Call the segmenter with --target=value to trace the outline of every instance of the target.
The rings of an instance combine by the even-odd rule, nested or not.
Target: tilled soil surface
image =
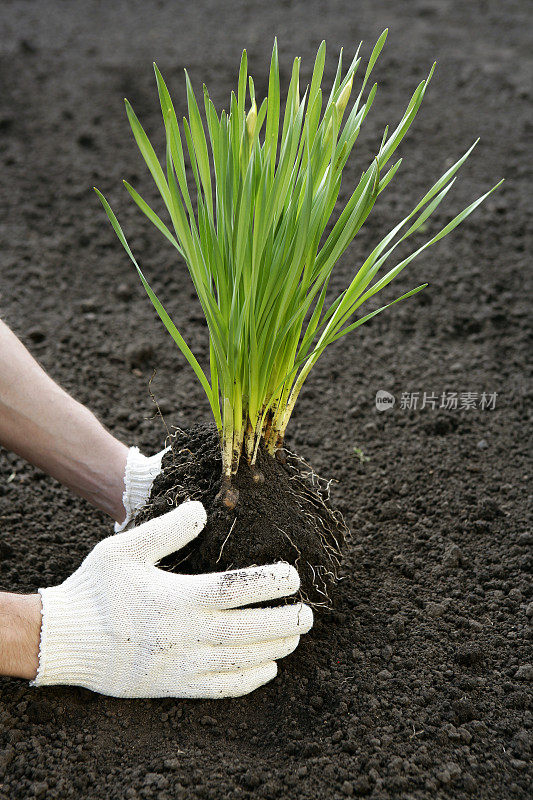
[[[149,380],[169,425],[187,428],[210,419],[200,388],[151,308],[90,187],[95,183],[110,199],[155,289],[201,360],[207,356],[207,335],[185,267],[127,199],[120,178],[131,180],[150,203],[156,198],[129,131],[121,100],[126,94],[159,147],[163,136],[151,64],[156,59],[175,96],[177,113],[185,113],[184,65],[197,89],[205,79],[217,107],[225,105],[236,78],[241,49],[246,45],[259,96],[265,91],[273,36],[278,34],[282,79],[287,86],[292,56],[302,55],[304,82],[321,38],[328,40],[327,78],[332,80],[339,46],[345,45],[348,60],[361,38],[366,56],[382,29],[389,25],[389,41],[375,72],[380,92],[344,176],[343,200],[379,144],[385,123],[396,124],[413,90],[436,58],[438,67],[419,115],[401,150],[405,164],[336,270],[332,291],[344,287],[356,264],[478,135],[482,141],[425,236],[504,175],[508,181],[461,228],[411,265],[386,295],[391,298],[428,279],[430,288],[382,316],[322,356],[294,414],[286,443],[332,483],[332,499],[353,532],[331,611],[317,614],[315,628],[281,665],[277,679],[248,697],[229,701],[115,700],[75,688],[32,689],[19,680],[0,683],[0,799],[62,798],[268,798],[513,798],[530,798],[531,687],[532,669],[531,529],[527,527],[528,451],[526,360],[530,231],[527,227],[531,90],[530,8],[526,0],[371,2],[152,2],[4,1],[0,13],[0,158],[2,163],[0,313],[54,377],[95,411],[117,436],[149,453],[161,448],[166,432],[150,401]],[[65,579],[98,540],[112,532],[109,520],[15,457],[2,451],[0,493],[0,572],[2,589],[29,592]],[[395,406],[378,413],[374,399],[381,388],[395,395]]]

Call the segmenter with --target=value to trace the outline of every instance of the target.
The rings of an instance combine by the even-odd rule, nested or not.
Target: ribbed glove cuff
[[[98,606],[98,590],[90,576],[81,572],[81,574],[75,573],[63,585],[38,590],[42,601],[42,620],[39,655],[39,665],[36,677],[31,683],[36,686],[59,684],[69,684],[82,686],[95,690],[97,686],[101,686],[107,672],[110,661],[109,638],[103,635],[102,622],[97,610]]]
[[[149,497],[153,482],[160,472],[162,459],[170,447],[150,457],[143,456],[137,447],[130,447],[128,454],[124,478],[125,490],[123,494],[123,503],[126,513],[126,519],[121,523],[115,522],[115,534],[123,531],[134,518],[137,513],[145,504]]]

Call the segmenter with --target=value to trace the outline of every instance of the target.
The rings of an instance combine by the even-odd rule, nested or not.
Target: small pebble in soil
[[[533,664],[524,664],[519,667],[515,674],[515,677],[520,680],[529,681],[533,680]]]
[[[442,770],[437,773],[437,778],[442,784],[446,785],[457,780],[461,775],[461,769],[457,763],[453,762],[448,762]]]
[[[442,566],[448,569],[454,568],[459,566],[463,560],[463,555],[461,550],[458,545],[454,544],[450,544],[446,549],[443,556],[442,561]]]
[[[473,777],[470,773],[464,773],[462,779],[463,785],[465,789],[468,793],[472,794],[476,793],[478,788],[477,783]]]
[[[354,784],[354,788],[357,795],[365,795],[369,793],[371,789],[371,786],[368,777],[364,775],[357,778]]]
[[[115,296],[120,300],[127,302],[132,298],[133,294],[133,290],[131,284],[123,282],[123,283],[118,284],[115,290]]]
[[[452,711],[454,722],[458,725],[462,725],[474,719],[476,715],[473,704],[468,697],[462,697],[452,703]]]
[[[145,367],[149,365],[155,354],[154,348],[150,340],[145,339],[141,339],[130,344],[126,349],[126,359],[130,369]]]
[[[44,330],[39,327],[33,327],[28,330],[27,335],[30,340],[35,344],[42,343],[46,338],[46,334]]]
[[[482,661],[483,659],[483,648],[477,643],[468,642],[458,646],[456,651],[455,658],[458,663],[471,666]]]
[[[436,603],[431,601],[427,603],[425,611],[428,617],[434,619],[443,616],[446,611],[446,607],[444,603]]]
[[[82,312],[93,312],[99,309],[99,304],[97,299],[93,297],[88,297],[83,299],[79,302],[79,306]]]
[[[166,414],[170,414],[176,410],[176,403],[174,403],[167,398],[160,398],[156,397],[157,405],[156,407],[154,403],[154,407],[164,415]],[[153,411],[153,408],[149,410]]]
[[[118,422],[124,421],[128,421],[130,419],[131,411],[129,407],[123,406],[118,406],[115,410],[115,417]]]

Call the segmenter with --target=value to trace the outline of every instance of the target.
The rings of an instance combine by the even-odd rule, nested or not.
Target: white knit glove
[[[145,504],[149,497],[154,480],[160,474],[162,458],[169,451],[170,446],[150,457],[144,456],[137,447],[130,447],[128,454],[124,478],[125,489],[122,498],[126,516],[122,523],[115,522],[115,533],[123,531],[134,518],[137,513]]]
[[[190,500],[168,513],[131,530],[105,539],[96,545],[75,573],[58,587],[39,589],[42,601],[42,623],[38,670],[33,685],[74,684],[115,697],[149,697],[218,698],[245,695],[275,677],[277,670],[276,660],[295,650],[301,634],[312,628],[312,610],[301,602],[270,608],[239,608],[244,605],[283,597],[299,590],[299,576],[293,567],[284,563],[227,572],[196,575],[175,574],[154,567],[157,561],[193,540],[206,524],[206,513],[201,503]]]

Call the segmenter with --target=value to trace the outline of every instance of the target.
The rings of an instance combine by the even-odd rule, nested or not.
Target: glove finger
[[[153,519],[137,527],[113,537],[116,544],[129,550],[132,555],[149,562],[154,563],[185,546],[199,534],[206,524],[207,516],[203,505],[197,501],[187,501],[171,511],[159,517]]]
[[[231,571],[190,576],[179,575],[179,589],[188,602],[194,602],[200,605],[220,609],[228,609],[259,602],[269,601],[293,594],[299,589],[300,580],[296,569],[284,561],[274,564]]]
[[[286,657],[296,649],[301,636],[292,636],[284,638],[268,641],[246,646],[213,646],[202,651],[194,661],[198,672],[221,672],[238,670],[260,665]]]
[[[300,603],[273,608],[261,608],[228,610],[214,612],[206,617],[204,624],[206,638],[210,643],[223,645],[230,644],[242,645],[246,643],[262,642],[270,640],[300,635],[309,631],[313,623],[313,613],[310,606]]]
[[[189,698],[218,699],[226,697],[237,697],[248,694],[273,679],[277,674],[277,665],[275,660],[252,668],[228,672],[207,672],[190,679],[175,692],[177,696]]]

